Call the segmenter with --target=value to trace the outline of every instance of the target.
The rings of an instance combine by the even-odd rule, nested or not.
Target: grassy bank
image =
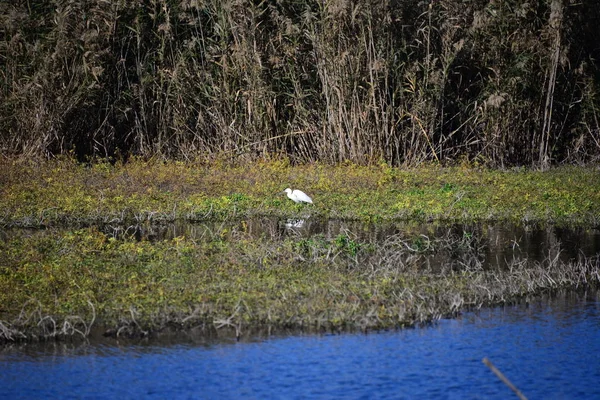
[[[543,261],[511,260],[491,270],[483,270],[479,261],[485,241],[472,235],[435,238],[395,235],[379,242],[354,237],[350,231],[331,238],[321,235],[272,237],[251,235],[246,224],[220,225],[198,237],[178,237],[151,242],[127,236],[110,237],[94,225],[126,227],[172,221],[218,221],[257,217],[345,218],[367,221],[413,220],[420,221],[551,223],[597,226],[600,213],[600,174],[592,168],[562,167],[544,173],[527,170],[502,171],[461,167],[443,168],[432,166],[411,170],[396,169],[383,165],[364,167],[352,164],[291,166],[283,160],[233,166],[223,162],[189,164],[133,161],[121,166],[97,162],[87,167],[66,159],[37,163],[16,160],[0,162],[0,220],[5,229],[13,227],[47,228],[40,230],[11,229],[0,240],[0,339],[11,340],[88,334],[93,326],[102,326],[110,335],[141,334],[168,328],[200,327],[209,331],[228,328],[238,333],[261,327],[300,328],[308,330],[369,329],[408,325],[449,315],[467,307],[496,304],[551,290],[599,283],[600,267],[597,257],[565,261],[553,256]],[[315,206],[297,206],[280,192],[287,186],[302,188],[314,198]],[[424,257],[438,254],[449,261],[433,269]]]
[[[291,166],[285,161],[258,162],[232,166],[224,162],[202,163],[154,162],[132,161],[124,165],[101,163],[85,166],[67,159],[40,163],[0,160],[0,225],[7,227],[13,226],[34,227],[60,224],[85,225],[108,222],[122,224],[182,220],[219,220],[260,215],[283,216],[314,216],[375,221],[406,219],[426,221],[506,221],[522,223],[544,222],[596,226],[600,223],[600,174],[596,168],[562,167],[543,172],[522,169],[505,171],[462,167],[442,168],[434,165],[413,169],[395,169],[384,164],[366,167],[349,164],[334,166],[315,164]],[[301,188],[314,198],[315,207],[298,207],[280,192],[287,187]]]
[[[206,333],[228,328],[240,335],[259,327],[273,329],[301,329],[312,332],[380,328],[404,326],[453,314],[465,308],[503,303],[557,289],[599,284],[600,264],[597,257],[564,262],[553,256],[541,262],[512,260],[491,270],[481,269],[478,259],[483,242],[470,235],[429,238],[395,235],[380,243],[356,240],[344,233],[329,239],[319,235],[308,238],[293,236],[280,239],[251,237],[242,224],[237,229],[216,229],[197,239],[179,237],[154,243],[127,238],[111,238],[94,228],[69,231],[55,230],[19,231],[0,243],[0,339],[8,340],[87,335],[95,325],[112,335],[141,335],[169,328],[202,328]],[[436,268],[428,267],[427,256],[442,254],[449,257]]]

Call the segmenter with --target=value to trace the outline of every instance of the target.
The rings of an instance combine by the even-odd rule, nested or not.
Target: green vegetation
[[[86,166],[65,159],[38,163],[22,161],[0,161],[0,224],[6,226],[36,227],[60,224],[75,226],[109,223],[127,225],[148,222],[183,220],[192,221],[234,219],[259,215],[282,216],[312,216],[370,221],[396,220],[445,221],[504,221],[520,223],[546,223],[597,226],[600,213],[600,174],[594,168],[562,167],[543,172],[522,169],[505,171],[456,166],[444,168],[433,165],[415,169],[396,169],[383,164],[366,167],[348,163],[333,167],[317,163],[291,167],[287,161],[266,161],[231,165],[221,162],[204,163],[148,162],[133,160],[124,165],[112,165],[101,162]],[[315,199],[315,206],[295,205],[281,191],[287,187],[301,188]]]
[[[396,235],[380,243],[359,241],[345,234],[329,239],[320,235],[304,238],[291,236],[286,238],[252,237],[242,223],[236,228],[224,228],[207,231],[201,239],[176,238],[154,242],[110,237],[93,228],[71,231],[13,231],[8,239],[0,243],[0,339],[13,340],[88,334],[94,324],[114,335],[138,335],[163,329],[200,327],[207,332],[229,327],[238,334],[257,328],[299,328],[309,331],[398,327],[453,314],[464,308],[495,304],[554,289],[599,283],[600,265],[597,257],[564,263],[557,257],[550,257],[541,263],[514,260],[485,271],[477,260],[483,245],[471,235],[449,235],[439,238],[415,237]],[[453,255],[435,268],[427,266],[426,256],[440,254]]]
[[[433,165],[412,170],[392,168],[384,164],[369,167],[346,163],[334,167],[316,163],[299,166],[276,160],[231,165],[220,160],[209,163],[149,162],[133,159],[124,165],[99,162],[85,166],[66,158],[36,163],[17,159],[0,161],[0,220],[7,232],[0,243],[0,339],[13,340],[89,334],[91,326],[103,326],[110,334],[135,335],[167,328],[201,327],[207,330],[229,328],[238,333],[262,327],[315,330],[368,329],[408,325],[455,313],[464,308],[509,301],[545,290],[599,283],[600,269],[597,257],[564,262],[553,256],[542,262],[514,260],[493,270],[482,270],[480,258],[485,241],[473,234],[436,238],[394,235],[381,242],[358,239],[349,232],[330,238],[323,236],[256,237],[250,234],[246,224],[213,224],[219,228],[194,237],[138,241],[127,235],[128,227],[151,226],[167,222],[229,221],[261,217],[317,219],[342,218],[373,222],[401,220],[473,223],[478,221],[571,224],[597,226],[600,213],[600,174],[590,168],[562,167],[543,172],[524,170],[499,171],[460,166],[443,168]],[[315,206],[298,205],[288,200],[282,190],[289,186],[305,189],[315,200]],[[440,255],[449,261],[437,269],[426,267],[425,255]],[[117,228],[112,236],[101,232],[106,227]],[[19,227],[46,227],[42,230],[10,229]]]

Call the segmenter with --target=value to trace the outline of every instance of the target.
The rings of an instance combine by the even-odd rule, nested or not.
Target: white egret
[[[311,198],[305,193],[299,190],[293,190],[289,188],[288,188],[283,191],[287,193],[287,197],[294,201],[296,203],[308,203],[313,204],[313,202]]]

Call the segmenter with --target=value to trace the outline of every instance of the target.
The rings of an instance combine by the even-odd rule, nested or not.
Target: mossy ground
[[[454,313],[464,307],[498,303],[545,290],[598,283],[600,267],[597,257],[566,264],[550,258],[543,263],[514,262],[494,272],[468,268],[478,241],[457,237],[450,245],[418,246],[420,238],[395,238],[384,243],[355,241],[351,235],[271,238],[251,236],[241,223],[235,230],[217,229],[198,239],[182,237],[151,242],[128,237],[115,238],[87,225],[100,222],[116,224],[168,220],[230,219],[260,215],[337,217],[376,221],[398,219],[471,221],[486,220],[596,224],[600,213],[600,175],[592,169],[565,167],[546,172],[477,170],[470,168],[440,168],[431,166],[415,170],[392,169],[386,166],[364,167],[349,164],[333,167],[317,164],[296,167],[280,160],[236,166],[132,161],[125,165],[94,164],[85,167],[67,159],[37,164],[19,161],[2,161],[0,217],[5,226],[47,226],[47,230],[14,230],[0,242],[0,334],[6,339],[86,333],[94,318],[118,333],[132,333],[174,326],[232,327],[237,330],[260,326],[315,329],[376,328],[407,325]],[[418,255],[436,248],[464,249],[458,258],[460,267],[434,271],[423,267]],[[314,197],[315,206],[297,206],[280,193],[287,186],[302,188]]]
[[[444,168],[432,165],[414,169],[396,169],[383,164],[369,167],[347,164],[331,166],[319,164],[292,166],[286,161],[277,160],[232,166],[224,162],[198,163],[131,161],[124,165],[112,165],[100,162],[85,166],[68,159],[40,163],[4,160],[0,162],[0,224],[7,226],[37,226],[61,223],[82,224],[109,222],[129,223],[142,221],[227,219],[259,215],[286,216],[302,215],[375,221],[401,219],[455,221],[506,221],[522,223],[545,222],[594,226],[600,224],[600,172],[595,168],[561,167],[545,172],[526,170],[501,171],[458,166]],[[287,187],[299,188],[313,196],[315,207],[296,206],[280,192]]]

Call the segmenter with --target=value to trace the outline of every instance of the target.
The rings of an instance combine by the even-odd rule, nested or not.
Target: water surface
[[[500,399],[513,398],[512,392],[480,361],[487,356],[529,399],[587,399],[600,397],[600,297],[598,293],[569,292],[519,305],[482,310],[420,328],[365,334],[318,335],[256,338],[237,342],[232,339],[213,342],[188,336],[164,341],[118,342],[114,339],[84,344],[52,343],[7,346],[0,351],[0,398],[360,398],[399,398]]]

